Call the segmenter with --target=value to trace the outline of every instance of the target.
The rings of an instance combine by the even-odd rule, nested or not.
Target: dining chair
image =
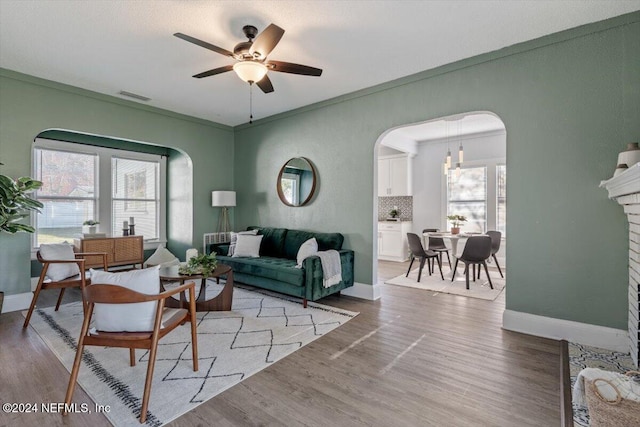
[[[90,279],[86,273],[85,262],[85,257],[90,256],[94,257],[98,256],[102,257],[103,267],[106,272],[108,267],[107,262],[107,254],[95,252],[74,253],[72,245],[64,243],[57,244],[41,244],[39,249],[36,254],[36,258],[42,264],[42,268],[39,278],[30,306],[23,324],[23,329],[28,326],[37,301],[41,291],[47,289],[61,289],[55,307],[55,311],[59,310],[66,288],[80,288],[82,292],[86,285],[90,284]]]
[[[420,282],[421,275],[425,262],[430,259],[434,259],[437,260],[442,280],[444,280],[440,258],[438,257],[438,253],[431,250],[427,250],[425,251],[420,238],[416,233],[407,233],[407,236],[411,254],[411,261],[406,276],[407,278],[411,269],[415,258],[420,258],[420,264],[417,282]],[[433,270],[430,262],[427,263],[429,274],[430,276]]]
[[[491,257],[492,245],[492,239],[488,236],[473,236],[468,238],[461,256],[457,258],[453,270],[451,282],[454,281],[459,260],[465,263],[466,289],[469,289],[469,266],[474,265],[473,278],[475,282],[475,265],[484,266],[491,289],[493,288],[486,261]]]
[[[85,313],[65,400],[65,408],[70,407],[71,402],[80,368],[84,347],[88,345],[103,347],[114,347],[129,348],[130,366],[135,366],[135,348],[149,350],[147,370],[139,422],[145,424],[149,401],[155,363],[157,355],[158,341],[178,326],[190,321],[191,327],[191,333],[193,368],[194,372],[198,371],[198,361],[196,327],[195,292],[195,282],[188,282],[171,290],[160,293],[151,294],[141,293],[127,287],[111,284],[93,284],[86,287],[83,292],[85,300],[88,306]],[[94,316],[96,304],[102,305],[101,309],[105,309],[104,305],[119,306],[126,309],[128,304],[150,303],[155,306],[152,310],[152,327],[139,331],[115,331],[103,322],[103,327],[96,322],[98,316]],[[182,308],[178,309],[165,308],[165,301],[172,296],[188,290],[189,294],[189,309]],[[112,315],[110,318],[127,322],[127,317]],[[67,415],[66,409],[62,414]],[[159,290],[159,276],[157,280]],[[91,324],[93,320],[95,325]]]
[[[451,262],[449,254],[449,250],[446,245],[443,238],[439,237],[435,237],[429,236],[428,243],[428,249],[437,252],[439,255],[441,264],[443,262],[443,258],[442,254],[446,253],[450,269],[451,267]],[[426,233],[438,232],[440,230],[434,228],[430,229],[423,229],[423,234]],[[432,264],[432,270],[435,265]],[[432,263],[434,262],[432,259]]]
[[[501,243],[501,232],[497,231],[487,231],[486,234],[491,237],[492,243],[492,249],[491,254],[497,267],[501,277],[504,278],[504,276],[502,272],[496,256],[496,253],[499,251]],[[478,273],[478,280],[480,277],[481,271],[479,268]]]

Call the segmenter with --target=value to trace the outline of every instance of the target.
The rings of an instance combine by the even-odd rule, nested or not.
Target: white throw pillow
[[[163,246],[159,246],[156,250],[145,262],[145,266],[149,265],[154,266],[160,265],[164,266],[179,265],[180,263],[179,259],[167,249]]]
[[[72,245],[65,243],[58,243],[56,244],[41,244],[39,250],[41,257],[46,260],[76,260]],[[80,271],[77,263],[49,264],[46,275],[46,276],[53,281],[59,281],[79,274]]]
[[[231,257],[252,257],[256,258],[259,257],[259,252],[261,241],[263,237],[262,235],[249,235],[239,234],[237,237],[236,247],[234,253]]]
[[[318,251],[318,246],[317,242],[315,238],[311,238],[303,243],[299,249],[297,256],[297,267],[301,269],[304,259],[310,256],[316,255]]]
[[[240,235],[257,235],[258,231],[258,229],[254,229],[254,230],[245,231],[241,232],[231,232],[230,243],[228,252],[227,256],[233,256],[235,249],[237,241],[237,236]]]
[[[112,332],[124,331],[129,332],[153,331],[157,301],[123,304],[95,304],[94,315],[95,329],[99,331]],[[122,286],[144,294],[158,294],[160,290],[159,266],[138,270],[134,270],[118,273],[114,273],[91,269],[91,287],[95,284],[109,284]]]

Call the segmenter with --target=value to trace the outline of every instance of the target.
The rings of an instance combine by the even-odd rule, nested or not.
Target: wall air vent
[[[150,98],[144,96],[121,90],[119,93],[119,95],[120,95],[132,98],[138,100],[146,102],[150,101]]]

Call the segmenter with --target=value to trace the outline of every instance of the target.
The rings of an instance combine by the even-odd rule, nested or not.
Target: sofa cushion
[[[320,233],[297,230],[288,230],[285,238],[284,247],[284,257],[291,259],[296,259],[299,250],[303,243],[310,239],[315,237],[318,244],[318,251],[335,250],[341,250],[344,239],[344,236],[339,233]]]
[[[252,235],[238,234],[237,239],[236,246],[234,251],[232,257],[247,257],[258,258],[261,244],[264,236],[260,235]]]
[[[284,247],[285,237],[287,233],[287,229],[281,228],[273,228],[268,227],[264,228],[259,228],[258,234],[264,236],[260,248],[260,256],[277,257],[284,257]]]
[[[283,282],[297,286],[304,286],[304,270],[296,267],[296,261],[283,258],[271,257],[249,258],[237,258],[220,256],[218,259],[221,263],[231,266],[235,273],[247,274],[259,277],[263,277]]]

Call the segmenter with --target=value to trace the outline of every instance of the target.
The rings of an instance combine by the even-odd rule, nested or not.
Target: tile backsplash
[[[378,220],[384,220],[391,215],[388,213],[396,206],[399,211],[401,221],[412,221],[413,207],[413,196],[397,196],[395,197],[378,197]]]

